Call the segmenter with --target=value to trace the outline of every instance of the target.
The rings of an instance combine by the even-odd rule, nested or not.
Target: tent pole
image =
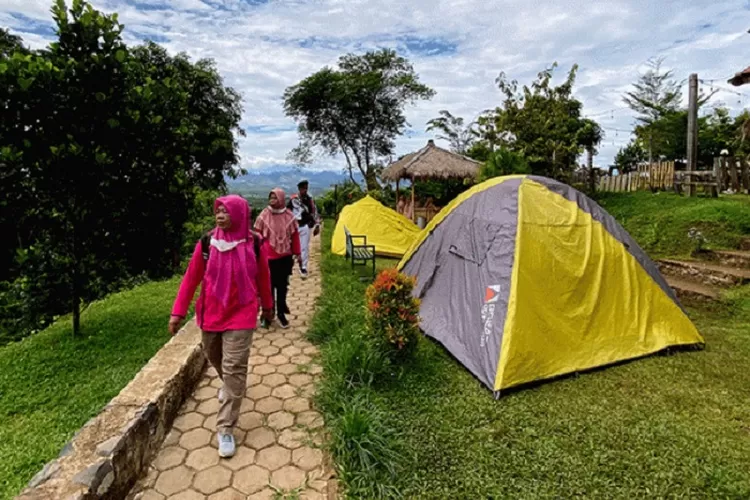
[[[415,183],[414,176],[412,176],[411,179],[411,195],[412,217],[412,222],[416,222],[415,197]]]

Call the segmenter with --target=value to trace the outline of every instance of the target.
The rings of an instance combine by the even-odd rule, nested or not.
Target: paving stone
[[[193,489],[190,489],[169,497],[169,500],[205,500],[205,496],[198,492]]]
[[[218,390],[220,388],[223,386],[223,381],[217,377],[210,382],[210,386],[213,387]]]
[[[276,366],[268,363],[266,363],[253,367],[252,374],[262,376],[272,374],[276,372]]]
[[[317,364],[312,364],[309,373],[312,375],[317,375],[322,373],[323,369],[321,365]]]
[[[276,347],[283,348],[292,344],[292,341],[287,338],[284,337],[273,341],[272,345]]]
[[[299,397],[303,397],[311,399],[315,396],[317,390],[315,384],[309,384],[299,388],[297,394]]]
[[[293,330],[289,330],[284,334],[285,338],[286,338],[290,340],[295,341],[299,339],[304,335],[299,332]]]
[[[271,484],[276,487],[285,490],[294,490],[303,486],[305,482],[306,478],[305,472],[294,466],[288,465],[272,473],[271,478]]]
[[[210,447],[204,447],[190,452],[185,463],[189,467],[198,471],[202,471],[218,465],[220,459],[216,450]]]
[[[327,496],[317,491],[313,490],[304,490],[299,496],[299,500],[326,500]]]
[[[212,414],[214,415],[207,416],[204,421],[202,427],[210,431],[215,431],[217,428],[217,421],[218,415],[216,414]]]
[[[295,356],[302,354],[302,350],[294,345],[293,345],[283,348],[282,350],[282,354],[290,357]]]
[[[260,355],[267,356],[272,356],[277,354],[280,352],[280,348],[269,345],[267,346],[262,348],[258,351]]]
[[[236,471],[253,463],[256,456],[256,451],[253,449],[246,446],[241,446],[237,448],[234,456],[226,460],[222,460],[222,466],[234,471]]]
[[[281,432],[278,438],[278,443],[287,448],[293,450],[302,446],[307,438],[308,436],[307,432],[298,429],[288,428]]]
[[[287,381],[285,376],[277,373],[272,374],[264,376],[263,379],[263,384],[273,388],[274,387],[284,384]]]
[[[268,416],[267,425],[270,427],[279,431],[290,427],[294,424],[295,418],[293,414],[283,411],[279,411]]]
[[[283,403],[280,399],[273,397],[266,397],[256,402],[255,409],[256,411],[261,413],[268,414],[274,413],[282,409]]]
[[[198,406],[199,402],[191,397],[184,402],[178,413],[178,414],[182,414],[187,413],[194,411],[197,406]]]
[[[321,450],[305,446],[294,450],[293,453],[293,463],[304,471],[310,471],[322,465],[323,463],[323,454]]]
[[[219,409],[220,405],[217,398],[214,398],[204,401],[197,406],[196,411],[206,416],[217,413]],[[214,391],[216,389],[210,388]]]
[[[245,441],[245,445],[256,450],[262,450],[275,442],[276,438],[274,431],[265,427],[261,427],[248,432]]]
[[[303,349],[303,353],[310,356],[314,356],[320,353],[316,346],[308,346],[310,347],[306,347]]]
[[[281,332],[275,331],[277,332],[269,333],[266,337],[267,339],[271,341],[271,342],[273,346],[273,341],[283,338],[283,334]]]
[[[172,468],[182,463],[187,453],[185,450],[176,446],[171,446],[162,449],[154,462],[156,469],[160,471],[164,471]]]
[[[273,389],[272,396],[276,397],[283,400],[287,399],[292,398],[296,395],[296,388],[289,384],[284,384]]]
[[[289,359],[287,356],[280,354],[268,358],[268,363],[273,365],[275,366],[279,366],[284,364],[289,363]]]
[[[246,495],[250,495],[258,492],[264,489],[268,484],[271,476],[267,470],[255,465],[251,465],[242,469],[241,469],[234,474],[232,482],[232,486],[237,490]]]
[[[248,361],[250,366],[256,366],[267,363],[268,358],[266,356],[256,355],[254,356],[250,356]]]
[[[208,445],[212,434],[206,429],[201,428],[199,429],[195,429],[184,433],[180,440],[180,446],[188,450],[194,450]]]
[[[307,364],[311,362],[312,358],[309,356],[302,354],[291,357],[291,362],[297,364]]]
[[[302,373],[292,374],[294,375],[289,376],[289,383],[296,387],[302,387],[312,382],[312,376],[307,374]]]
[[[162,445],[165,447],[177,445],[182,434],[183,433],[176,429],[172,429],[167,435]]]
[[[297,365],[289,363],[285,364],[277,367],[277,373],[279,373],[283,375],[290,375],[297,372],[298,370]]]
[[[247,497],[247,500],[276,500],[284,497],[280,497],[278,493],[274,490],[270,488],[266,488],[254,494]]]
[[[161,473],[157,479],[155,485],[156,491],[164,495],[169,496],[173,495],[189,488],[195,473],[190,469],[183,465]]]
[[[217,395],[217,391],[214,387],[206,386],[197,390],[193,395],[194,398],[199,401],[205,401],[211,398],[215,398]]]
[[[173,427],[179,431],[184,432],[192,429],[201,427],[202,424],[206,416],[196,412],[191,412],[183,415],[179,416],[174,420]]]
[[[218,373],[213,366],[209,366],[206,371],[205,374],[207,376],[211,378],[213,378],[218,377]]]
[[[276,470],[289,463],[291,459],[291,451],[278,445],[274,445],[260,451],[256,457],[256,464],[261,466],[271,471]]]
[[[269,339],[265,338],[261,338],[253,341],[254,346],[258,348],[258,349],[269,346],[271,345],[271,341]]]
[[[257,428],[263,426],[263,421],[264,415],[258,412],[253,411],[241,414],[238,420],[237,427],[244,430],[249,431]]]
[[[246,500],[246,495],[232,488],[230,488],[214,494],[209,496],[207,500]]]
[[[246,396],[251,399],[255,401],[257,407],[257,401],[262,399],[270,395],[273,389],[265,385],[257,385],[246,390]]]
[[[304,426],[313,429],[317,428],[323,425],[323,421],[322,417],[318,412],[314,411],[306,411],[308,412],[303,412],[297,415],[296,424]]]
[[[209,469],[199,472],[195,477],[193,484],[193,488],[206,495],[214,493],[226,488],[230,487],[232,474],[229,470],[219,466],[216,466]]]
[[[147,490],[149,491],[142,492],[135,496],[133,500],[166,500],[165,496],[153,490]]]

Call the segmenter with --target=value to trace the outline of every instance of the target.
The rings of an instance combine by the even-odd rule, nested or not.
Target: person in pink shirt
[[[196,321],[202,332],[202,344],[205,355],[223,382],[218,394],[220,405],[217,420],[219,455],[226,458],[233,456],[236,448],[233,431],[238,418],[246,387],[250,346],[261,307],[265,320],[273,320],[273,307],[268,260],[269,245],[250,230],[250,207],[245,199],[234,194],[216,199],[214,206],[216,228],[210,232],[210,246],[204,251],[201,241],[197,243],[185,275],[182,280],[173,308],[169,324],[170,334],[175,335],[185,317],[198,285],[202,283],[200,294],[196,304]]]
[[[289,322],[286,316],[289,312],[286,299],[288,291],[289,277],[291,276],[295,257],[299,258],[301,252],[300,237],[297,220],[291,210],[286,207],[284,190],[275,187],[269,195],[269,204],[258,217],[255,224],[255,228],[269,244],[269,265],[271,277],[271,283],[275,297],[276,309],[277,316],[281,327],[285,329],[289,327]]]

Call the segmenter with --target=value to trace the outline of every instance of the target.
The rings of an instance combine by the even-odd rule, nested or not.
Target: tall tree
[[[12,242],[17,260],[10,271],[13,287],[33,317],[41,320],[72,311],[75,333],[80,327],[80,305],[102,296],[141,272],[153,277],[169,275],[182,245],[184,225],[198,188],[222,187],[224,174],[231,175],[238,160],[236,139],[241,112],[238,94],[224,87],[211,62],[191,63],[183,56],[172,57],[155,44],[132,50],[123,43],[116,14],[104,15],[82,0],[74,0],[70,9],[60,0],[52,8],[59,38],[44,51],[15,50],[11,55],[0,56],[0,107],[9,119],[0,121],[1,195],[0,225],[5,228],[10,221],[18,226]],[[6,181],[12,181],[13,191],[6,191]]]
[[[578,142],[585,150],[587,154],[587,167],[589,175],[589,188],[592,193],[595,191],[596,183],[596,177],[593,165],[593,158],[597,151],[599,145],[603,139],[604,133],[600,126],[594,121],[590,119],[584,119],[582,126],[578,131]]]
[[[643,147],[640,139],[630,141],[625,147],[619,149],[614,160],[614,166],[620,174],[628,173],[637,169],[638,165],[647,159],[647,152]]]
[[[426,130],[429,132],[434,131],[439,131],[438,138],[448,141],[453,152],[464,155],[468,152],[475,140],[478,133],[474,128],[476,123],[473,122],[466,124],[463,117],[455,116],[446,110],[441,110],[438,117],[428,121]]]
[[[501,139],[506,148],[523,154],[535,174],[566,179],[572,172],[581,149],[577,134],[584,123],[581,118],[582,104],[571,95],[577,70],[576,64],[571,68],[564,82],[556,86],[552,85],[551,81],[557,63],[539,73],[536,80],[530,85],[519,88],[517,80],[509,80],[503,72],[496,81],[505,98],[502,105],[493,112],[494,123],[493,136]]]
[[[286,89],[284,93],[284,108],[287,115],[297,120],[300,145],[291,152],[290,156],[301,164],[311,161],[313,152],[317,150],[332,156],[343,153],[352,182],[355,169],[364,176],[368,190],[380,188],[377,178],[377,166],[380,160],[393,154],[396,138],[408,126],[403,109],[421,99],[429,99],[436,93],[420,81],[411,64],[392,50],[384,49],[366,53],[362,55],[348,54],[339,59],[338,69],[325,68]]]

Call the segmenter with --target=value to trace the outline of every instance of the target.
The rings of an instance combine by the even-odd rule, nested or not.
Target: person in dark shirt
[[[308,193],[309,184],[307,180],[303,180],[298,183],[298,194],[293,195],[289,201],[287,206],[295,216],[298,222],[301,247],[301,254],[299,260],[300,273],[303,280],[308,278],[308,271],[309,247],[311,231],[313,236],[318,236],[320,228],[319,224],[320,220],[313,198]]]

